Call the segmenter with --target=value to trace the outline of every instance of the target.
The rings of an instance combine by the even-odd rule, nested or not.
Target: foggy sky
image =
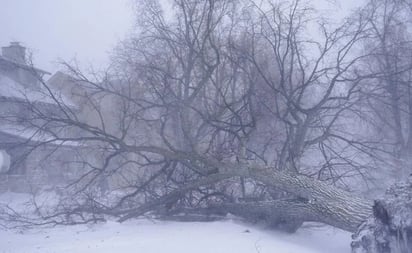
[[[108,53],[119,40],[123,39],[132,26],[133,20],[130,0],[0,0],[0,46],[7,46],[10,41],[18,41],[33,51],[35,65],[54,73],[58,66],[55,61],[59,58],[69,60],[75,57],[83,64],[104,65],[108,62]]]
[[[131,29],[133,24],[132,0],[0,0],[0,46],[7,46],[10,41],[19,41],[33,52],[35,64],[39,67],[54,73],[60,67],[55,63],[59,58],[68,61],[76,57],[83,66],[93,65],[97,67],[102,67],[108,63],[108,54],[118,41],[123,39]],[[357,6],[362,1],[350,0],[314,0],[313,3],[335,16],[343,16],[350,9]],[[338,3],[339,8],[333,7],[331,12],[330,1]]]

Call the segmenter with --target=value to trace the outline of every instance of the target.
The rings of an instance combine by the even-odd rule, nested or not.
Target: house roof
[[[84,146],[84,144],[78,141],[65,141],[57,138],[48,133],[44,132],[43,130],[25,126],[14,124],[0,124],[0,133],[4,133],[18,138],[24,140],[28,140],[32,142],[46,142],[49,144],[67,146]]]
[[[38,102],[50,104],[56,104],[56,102],[62,103],[68,106],[76,107],[76,105],[68,98],[56,91],[52,89],[48,90],[44,87],[33,89],[27,88],[20,83],[4,75],[0,75],[0,97],[15,98],[32,102]],[[50,93],[51,91],[54,97],[58,100],[56,101],[52,98]]]
[[[37,68],[33,66],[19,63],[6,58],[0,55],[0,61],[4,62],[10,65],[13,65],[17,67],[25,69],[29,71],[34,71],[38,73],[43,74],[51,75],[51,73],[41,69]]]
[[[5,64],[13,65],[20,68],[25,69],[29,71],[34,71],[41,74],[46,75],[51,75],[51,73],[41,69],[34,67],[30,65],[23,64],[7,59],[0,55],[0,61],[7,63]]]

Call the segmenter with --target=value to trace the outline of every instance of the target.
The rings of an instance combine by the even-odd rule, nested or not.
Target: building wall
[[[30,192],[45,188],[63,187],[71,182],[91,168],[84,165],[88,163],[94,164],[98,163],[90,147],[80,146],[62,146],[51,144],[42,145],[38,146],[39,142],[29,142],[16,136],[8,135],[0,132],[0,150],[4,150],[10,155],[11,161],[10,169],[7,171],[0,172],[0,193],[5,191],[22,192]]]

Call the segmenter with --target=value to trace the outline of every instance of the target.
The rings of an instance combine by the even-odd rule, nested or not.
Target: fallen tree
[[[367,141],[352,127],[363,113],[355,107],[361,100],[359,82],[375,74],[363,73],[362,59],[367,58],[355,48],[368,34],[364,16],[345,21],[341,26],[329,30],[326,24],[319,24],[323,39],[307,38],[305,25],[314,19],[310,9],[299,0],[284,4],[267,1],[267,10],[255,1],[247,1],[247,6],[238,5],[236,1],[207,0],[173,1],[174,18],[166,19],[158,2],[142,1],[142,12],[138,36],[125,42],[119,51],[115,67],[100,75],[93,73],[90,78],[73,65],[67,64],[70,82],[59,84],[79,93],[69,94],[79,105],[79,109],[66,105],[49,89],[50,83],[42,83],[55,103],[57,112],[52,113],[33,103],[28,103],[29,117],[21,114],[6,118],[11,121],[23,122],[37,133],[45,133],[48,137],[37,142],[33,149],[38,149],[53,143],[58,147],[69,142],[74,150],[84,146],[95,153],[85,155],[68,187],[64,189],[64,198],[50,211],[35,205],[39,220],[25,224],[70,224],[101,221],[107,216],[115,217],[121,222],[148,214],[163,216],[175,215],[182,211],[224,215],[230,212],[252,221],[263,220],[270,226],[293,232],[305,221],[317,221],[353,232],[366,220],[373,215],[373,202],[337,187],[345,176],[364,179],[368,161],[383,160],[388,152],[377,143]],[[241,203],[235,199],[255,194],[261,192],[263,202]],[[303,163],[303,158],[318,157],[312,166]],[[287,198],[280,197],[286,191]]]
[[[240,167],[235,164],[220,163],[219,171],[190,182],[154,200],[141,203],[135,203],[133,208],[122,208],[118,202],[103,205],[99,203],[97,198],[91,197],[73,204],[66,202],[59,203],[55,209],[35,209],[36,216],[26,217],[18,214],[19,220],[15,218],[18,212],[11,209],[11,216],[5,217],[7,212],[3,209],[3,220],[16,222],[26,226],[86,223],[102,221],[105,216],[115,216],[121,222],[149,214],[159,215],[169,218],[176,214],[182,213],[201,214],[200,220],[209,220],[204,216],[217,215],[223,216],[229,213],[242,217],[247,221],[256,222],[263,222],[271,228],[293,232],[297,230],[303,222],[314,221],[323,223],[352,232],[356,231],[360,224],[372,216],[372,209],[373,201],[354,196],[353,193],[347,192],[325,183],[302,175],[294,175],[288,172],[278,171],[268,168]],[[244,203],[233,203],[227,202],[210,204],[203,208],[175,209],[171,207],[180,199],[184,199],[186,195],[192,191],[204,186],[208,186],[219,183],[234,177],[252,178],[263,183],[267,186],[272,186],[292,194],[293,198],[268,201]],[[37,207],[39,203],[32,202]]]
[[[281,217],[286,220],[317,221],[337,227],[352,232],[356,231],[357,227],[372,214],[372,201],[360,198],[355,196],[351,193],[337,188],[320,181],[312,179],[306,176],[298,175],[283,171],[278,171],[268,168],[260,168],[245,166],[242,167],[237,164],[220,163],[216,161],[212,163],[219,168],[219,172],[182,186],[178,189],[152,202],[146,203],[136,208],[122,211],[124,214],[120,221],[126,220],[130,218],[140,216],[161,206],[175,201],[189,191],[202,186],[213,184],[232,177],[239,177],[250,178],[260,181],[266,185],[275,187],[299,197],[295,200],[291,201],[280,201],[268,202],[260,206],[264,209],[267,216],[271,215]],[[228,213],[236,206],[228,206]],[[241,210],[243,205],[239,204],[239,210]]]
[[[369,218],[361,225],[353,236],[352,249],[352,253],[409,253],[412,249],[412,180],[410,179],[407,181],[399,182],[388,189],[384,197],[375,201],[373,208],[373,216]]]

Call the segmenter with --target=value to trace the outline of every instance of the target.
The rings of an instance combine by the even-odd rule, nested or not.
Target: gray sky
[[[76,57],[83,67],[93,64],[96,68],[108,64],[108,54],[118,41],[123,39],[133,26],[132,0],[0,0],[0,46],[7,46],[10,41],[18,41],[33,51],[35,64],[39,67],[52,72],[58,70],[57,59],[70,60]],[[362,0],[312,0],[316,5],[324,9],[330,9],[332,5],[324,3],[337,2],[340,8],[333,7],[330,13],[334,16],[343,16],[349,9],[357,6]]]
[[[55,62],[58,58],[69,60],[75,57],[84,65],[92,64],[97,66],[108,64],[108,53],[119,40],[123,39],[132,26],[133,20],[130,0],[0,0],[0,46],[8,45],[10,41],[18,41],[33,51],[35,64],[44,69],[54,72],[58,67]]]

